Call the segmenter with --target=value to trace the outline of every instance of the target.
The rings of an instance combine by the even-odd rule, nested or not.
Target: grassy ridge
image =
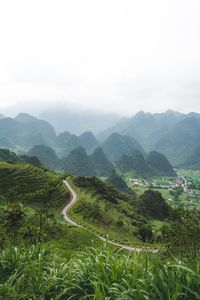
[[[67,259],[62,257],[59,252],[55,254],[50,247],[37,246],[33,246],[29,248],[8,248],[1,252],[0,259],[0,291],[1,299],[18,299],[22,300],[29,299],[55,299],[59,300],[72,299],[102,300],[106,299],[133,300],[165,300],[200,299],[200,264],[199,259],[193,261],[176,259],[161,259],[156,256],[140,253],[142,254],[133,253],[128,256],[120,252],[114,253],[104,246],[97,250],[90,248],[71,259]]]
[[[64,197],[67,197],[67,191],[59,177],[51,172],[28,164],[21,163],[13,164],[15,163],[0,162],[0,195],[7,201],[13,201],[40,202],[45,199],[49,202],[53,201],[55,205],[59,205],[63,203]]]

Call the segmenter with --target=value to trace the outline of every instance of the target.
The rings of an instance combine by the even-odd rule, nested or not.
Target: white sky
[[[200,0],[69,0],[0,0],[0,112],[6,107],[21,102],[34,102],[36,106],[41,101],[51,102],[68,101],[109,111],[114,111],[123,114],[131,114],[142,109],[146,111],[162,111],[169,108],[181,111],[200,111]]]

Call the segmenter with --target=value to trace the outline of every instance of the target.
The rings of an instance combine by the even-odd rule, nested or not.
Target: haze
[[[1,40],[0,55],[0,112],[22,110],[28,107],[43,108],[48,104],[55,105],[69,102],[77,107],[82,106],[109,112],[113,111],[122,115],[130,115],[141,109],[154,112],[172,109],[184,112],[195,111],[200,112],[200,21],[200,2],[196,0],[161,0],[119,1],[115,0],[55,1],[46,0],[22,1],[7,1],[0,2],[0,36]]]

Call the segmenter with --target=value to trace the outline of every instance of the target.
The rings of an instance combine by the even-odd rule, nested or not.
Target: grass
[[[8,248],[3,251],[0,256],[0,291],[1,299],[13,300],[38,299],[42,300],[47,299],[63,300],[67,299],[88,300],[92,299],[101,300],[108,299],[112,300],[116,299],[127,300],[167,300],[200,299],[200,263],[199,259],[194,261],[171,258],[165,259],[161,259],[153,255],[132,253],[128,255],[118,252],[114,252],[110,250],[105,246],[99,249],[89,248],[71,259],[62,257],[50,247],[45,247],[40,245],[27,248]]]
[[[155,244],[142,242],[137,236],[137,226],[133,223],[135,214],[134,207],[131,203],[126,200],[118,200],[117,203],[110,203],[99,194],[92,189],[90,190],[83,188],[79,188],[73,184],[72,180],[68,179],[71,184],[76,191],[78,195],[78,200],[74,206],[70,209],[69,215],[75,220],[90,230],[102,235],[106,237],[110,240],[123,244],[131,246],[135,246],[155,248],[159,248],[165,246],[159,243]],[[119,220],[123,222],[121,226],[118,222]]]
[[[18,163],[17,164],[4,162],[0,162],[0,196],[6,200],[4,201],[19,201],[29,203],[39,203],[46,198],[47,202],[53,201],[55,205],[60,205],[65,197],[67,197],[67,191],[62,183],[62,181],[58,176],[51,172],[28,164]]]

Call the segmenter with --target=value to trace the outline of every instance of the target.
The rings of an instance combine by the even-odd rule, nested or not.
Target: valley
[[[137,134],[129,135],[120,132],[113,132],[104,140],[90,132],[84,132],[79,135],[75,135],[68,132],[57,134],[51,124],[26,114],[21,114],[14,119],[1,117],[0,126],[0,247],[1,254],[0,265],[0,293],[7,299],[28,299],[34,294],[38,294],[40,299],[67,299],[106,299],[110,294],[112,299],[118,299],[113,289],[117,281],[121,286],[116,288],[116,293],[122,295],[121,287],[126,288],[121,277],[127,270],[136,281],[127,280],[132,288],[128,289],[131,299],[157,299],[158,295],[170,294],[172,300],[177,283],[180,291],[179,296],[183,293],[190,299],[194,294],[199,292],[199,262],[198,258],[200,246],[199,234],[200,206],[200,173],[198,168],[175,167],[163,152],[153,149],[148,150]],[[148,275],[144,278],[140,269],[139,273],[129,269],[131,265],[137,268],[142,267]],[[165,286],[160,287],[160,275]],[[185,289],[185,279],[191,290]],[[10,281],[11,276],[16,276],[15,282]],[[30,267],[34,268],[34,272],[30,275]],[[21,278],[21,272],[25,275],[26,280]],[[168,281],[175,276],[177,281]],[[37,278],[41,277],[40,288]],[[138,294],[133,291],[136,286]],[[8,263],[12,266],[8,271]],[[144,285],[139,282],[143,278]],[[152,288],[153,281],[157,285]],[[123,299],[130,299],[125,295]]]

